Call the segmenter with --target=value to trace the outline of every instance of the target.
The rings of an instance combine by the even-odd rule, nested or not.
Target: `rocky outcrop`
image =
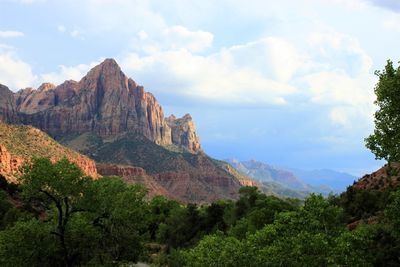
[[[218,174],[214,172],[210,172],[207,174],[194,174],[194,175],[184,171],[179,171],[175,172],[171,171],[167,171],[154,175],[156,181],[164,187],[171,194],[183,202],[206,203],[210,203],[220,199],[238,199],[238,191],[241,186],[239,182],[228,175]]]
[[[387,163],[381,168],[374,172],[370,174],[365,175],[351,186],[358,189],[377,190],[383,191],[389,187],[393,188],[397,188],[400,184],[400,163],[396,162],[397,163],[391,163],[390,169]]]
[[[152,176],[147,175],[144,169],[139,167],[127,166],[120,165],[114,164],[97,164],[97,170],[100,175],[105,176],[115,176],[122,177],[127,183],[140,184],[147,188],[148,192],[147,197],[152,198],[160,195],[168,197],[175,200],[175,197],[159,184],[155,180]]]
[[[18,120],[14,98],[12,91],[10,91],[8,87],[5,86],[0,84],[0,121],[7,122],[18,122]]]
[[[87,157],[62,146],[56,142],[44,133],[37,129],[27,126],[23,126],[9,125],[4,123],[0,123],[0,172],[9,182],[16,182],[16,178],[19,173],[19,168],[25,163],[30,162],[32,157],[46,157],[55,162],[65,157],[70,161],[80,167],[85,174],[94,178],[98,177],[95,162]]]
[[[201,147],[199,139],[197,135],[194,123],[190,114],[187,114],[181,118],[177,118],[173,115],[169,116],[166,121],[171,130],[172,139],[172,143],[176,144],[180,144],[184,147],[191,152],[196,152],[201,151]]]
[[[56,88],[54,84],[48,83],[43,83],[37,90],[33,90],[29,88],[19,91],[15,96],[18,107],[18,111],[24,113],[28,114],[32,114],[43,111],[54,106],[55,104],[55,93],[54,89]]]
[[[155,98],[151,93],[145,92],[144,88],[128,77],[123,73],[114,59],[106,59],[104,62],[90,70],[87,75],[78,82],[72,81],[67,81],[58,86],[47,83],[43,84],[36,90],[29,89],[22,90],[15,94],[14,98],[22,123],[32,125],[41,129],[57,139],[65,136],[82,134],[88,132],[94,133],[104,137],[108,137],[128,133],[140,133],[158,145],[167,145],[174,144],[185,148],[191,152],[197,152],[201,150],[200,145],[191,116],[187,115],[180,119],[171,119],[165,120],[162,108]]]
[[[98,171],[99,174],[103,176],[110,176],[131,177],[141,177],[146,175],[146,173],[144,169],[139,167],[127,166],[120,165],[114,164],[97,164],[96,167]]]
[[[27,160],[23,158],[16,156],[12,156],[8,151],[4,145],[0,144],[0,174],[2,174],[9,182],[16,183],[16,177],[19,173],[19,169],[23,164]]]

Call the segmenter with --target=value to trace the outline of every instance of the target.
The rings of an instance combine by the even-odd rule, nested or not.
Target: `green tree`
[[[375,103],[378,107],[378,109],[375,113],[375,126],[374,133],[365,139],[366,143],[366,147],[370,149],[375,155],[377,159],[385,159],[390,164],[391,162],[400,161],[400,71],[399,66],[396,70],[393,65],[392,61],[388,60],[384,70],[375,72],[379,79],[379,80],[375,88],[376,99]]]
[[[148,230],[148,211],[144,199],[146,192],[142,186],[138,185],[127,185],[120,177],[104,177],[93,182],[93,194],[96,198],[90,202],[93,209],[93,211],[84,215],[90,218],[91,225],[94,226],[99,234],[97,248],[100,252],[115,261],[131,261],[136,262],[143,251],[143,241]]]
[[[181,252],[181,256],[184,262],[184,266],[197,267],[202,267],[206,266],[213,267],[230,267],[251,266],[247,261],[246,252],[243,248],[243,244],[235,238],[231,237],[225,237],[220,233],[215,235],[207,236],[200,241],[196,247],[190,250]]]
[[[82,206],[83,200],[86,196],[89,190],[89,182],[92,178],[85,177],[80,169],[74,164],[70,163],[67,159],[63,159],[53,164],[49,159],[42,158],[33,159],[31,164],[25,165],[20,181],[22,185],[22,193],[25,199],[49,211],[56,210],[56,227],[50,232],[58,238],[61,252],[62,251],[64,266],[72,266],[73,262],[73,256],[70,252],[66,242],[66,234],[67,228],[72,217],[76,213],[84,211],[86,207]]]
[[[56,237],[49,234],[51,227],[49,224],[45,224],[35,219],[32,219],[28,221],[21,221],[3,231],[0,232],[0,266],[8,267],[21,266],[21,267],[28,266],[60,266],[57,258],[61,252],[56,245],[57,241]]]

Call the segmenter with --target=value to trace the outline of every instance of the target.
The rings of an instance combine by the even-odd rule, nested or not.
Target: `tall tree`
[[[383,159],[387,160],[390,166],[390,162],[400,161],[400,67],[394,69],[392,61],[388,60],[385,69],[381,71],[376,71],[375,74],[380,78],[375,88],[376,99],[375,103],[378,107],[378,109],[375,113],[375,126],[374,133],[365,139],[366,143],[366,147],[370,149],[375,155],[377,159]]]
[[[22,185],[24,197],[43,207],[48,211],[54,209],[56,212],[56,227],[51,233],[58,238],[61,250],[63,254],[64,266],[72,266],[72,256],[66,243],[66,231],[73,215],[74,214],[85,210],[82,204],[85,203],[84,199],[89,191],[88,182],[90,178],[84,176],[81,170],[75,164],[71,163],[65,158],[53,164],[49,159],[43,158],[34,159],[32,163],[25,166],[23,174],[20,179]]]

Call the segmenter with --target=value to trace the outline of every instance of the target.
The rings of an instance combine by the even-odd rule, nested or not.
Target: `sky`
[[[364,146],[364,138],[373,132],[374,88],[377,81],[373,71],[383,69],[388,58],[397,63],[400,59],[400,0],[282,0],[278,1],[260,0],[200,0],[139,1],[131,0],[0,0],[0,82],[14,91],[27,87],[38,87],[43,81],[58,84],[68,79],[79,80],[91,68],[106,58],[115,58],[124,72],[156,96],[163,107],[165,115],[174,114],[180,117],[189,112],[194,119],[204,151],[217,159],[234,158],[241,160],[255,159],[274,165],[306,169],[330,169],[347,172],[359,176],[377,169],[382,165]]]

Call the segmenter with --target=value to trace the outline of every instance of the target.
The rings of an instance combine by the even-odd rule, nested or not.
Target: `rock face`
[[[126,166],[114,164],[97,164],[97,170],[100,175],[105,176],[116,176],[121,177],[128,183],[141,184],[148,189],[148,193],[147,197],[150,198],[161,195],[174,199],[175,197],[159,184],[156,182],[152,176],[147,175],[144,169],[139,167]]]
[[[45,157],[49,158],[54,162],[59,160],[65,157],[80,167],[85,174],[94,178],[98,178],[95,162],[80,154],[62,146],[52,139],[47,135],[39,130],[28,126],[22,126],[10,125],[0,122],[0,172],[9,182],[16,182],[16,177],[19,173],[19,168],[25,163],[30,161],[32,157]]]
[[[18,122],[18,120],[14,98],[13,93],[5,86],[0,84],[0,121],[7,122]]]
[[[194,123],[190,114],[187,114],[181,118],[177,119],[174,115],[169,116],[166,120],[167,124],[171,129],[172,139],[172,143],[176,144],[180,144],[187,149],[192,152],[196,152],[201,150],[201,147],[199,139],[197,135]]]
[[[181,119],[171,119],[165,120],[162,108],[152,94],[144,91],[143,87],[136,84],[133,80],[126,77],[114,59],[107,59],[102,63],[95,67],[84,77],[79,82],[67,81],[58,86],[46,83],[41,85],[37,90],[27,89],[20,91],[14,96],[17,110],[22,123],[32,125],[41,129],[57,139],[65,136],[82,134],[86,132],[96,133],[103,137],[113,136],[129,132],[142,134],[150,140],[159,145],[167,145],[174,144],[185,148],[189,151],[195,153],[201,150],[200,144],[195,132],[195,126],[189,114]]]

